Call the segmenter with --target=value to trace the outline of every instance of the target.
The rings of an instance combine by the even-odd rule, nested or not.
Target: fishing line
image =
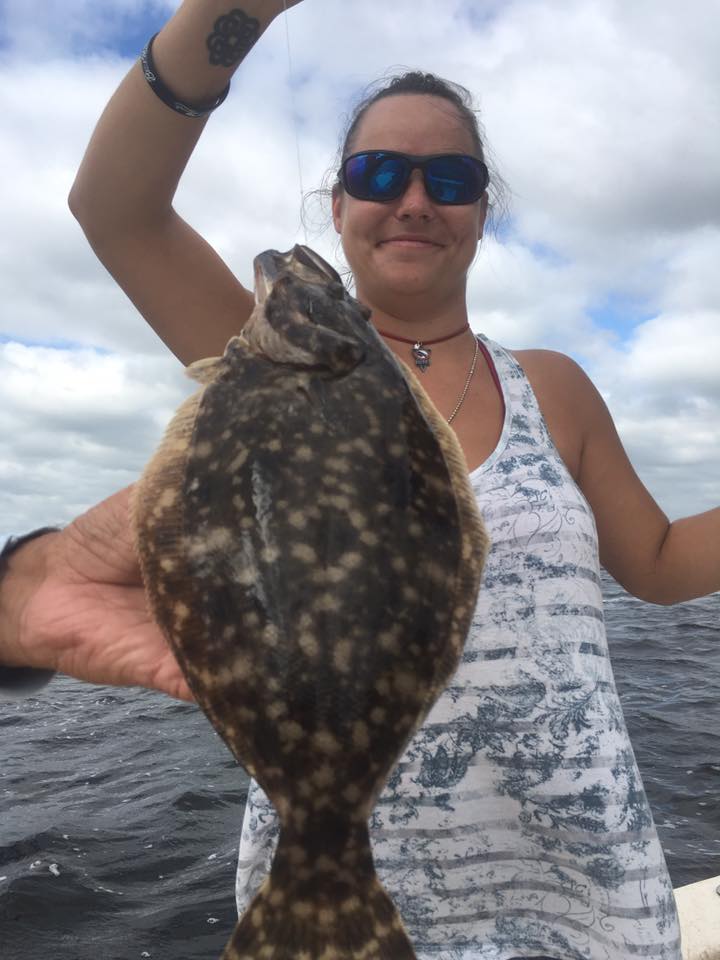
[[[305,244],[308,245],[307,231],[305,225],[302,215],[304,196],[303,180],[297,114],[293,82],[293,73],[290,38],[286,0],[283,0],[284,15],[288,64],[288,83],[296,144],[297,162],[299,179],[300,199],[300,214]]]

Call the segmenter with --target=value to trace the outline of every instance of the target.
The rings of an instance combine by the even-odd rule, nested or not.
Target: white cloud
[[[0,457],[0,528],[10,532],[51,522],[65,523],[90,504],[136,479],[153,450],[176,407],[194,386],[185,380],[177,362],[166,356],[105,355],[89,349],[67,350],[31,347],[12,342],[0,345],[0,434],[7,439]]]
[[[313,16],[311,2],[300,7],[293,23],[296,72],[315,76],[302,90],[299,102],[325,118],[346,110],[351,94],[395,64],[436,71],[469,87],[479,97],[495,151],[519,201],[516,210],[529,237],[557,245],[608,232],[680,227],[718,215],[720,201],[714,186],[720,147],[720,113],[711,108],[720,75],[715,52],[704,37],[718,18],[713,0],[695,5],[693,18],[687,18],[667,0],[649,6],[644,19],[626,11],[627,5],[591,0],[567,2],[527,0],[496,5],[448,2],[439,18],[434,1],[412,3],[412,22],[408,22],[409,5],[401,2],[391,7],[376,1],[361,5],[327,5],[322,20]],[[469,28],[468,7],[493,9],[496,15],[478,28]],[[334,38],[348,34],[363,52],[362,61],[347,63],[347,48]],[[695,26],[681,47],[670,27],[691,19]],[[647,28],[658,21],[670,24],[667,30]],[[318,48],[323,50],[323,69],[316,69]]]
[[[691,18],[671,0],[508,0],[504,3],[448,0],[439,16],[436,0],[339,4],[331,0],[307,0],[288,15],[296,92],[289,96],[284,24],[274,24],[235,77],[228,102],[212,117],[178,190],[175,207],[218,251],[246,286],[252,283],[252,259],[261,249],[302,241],[293,105],[297,110],[305,190],[316,187],[335,154],[341,121],[364,86],[396,64],[431,70],[462,83],[477,95],[498,168],[513,189],[513,231],[501,244],[488,236],[470,280],[469,301],[473,326],[512,348],[545,346],[580,358],[607,400],[629,453],[646,485],[671,517],[707,508],[720,501],[720,457],[716,426],[720,412],[720,296],[716,277],[720,251],[720,109],[720,66],[714,40],[720,20],[716,0],[696,0]],[[132,479],[149,455],[176,403],[188,390],[173,359],[97,261],[67,207],[67,196],[93,126],[131,61],[101,51],[123,25],[178,5],[126,0],[50,2],[40,21],[24,1],[4,4],[10,46],[0,57],[0,86],[3,235],[0,239],[1,333],[15,341],[0,350],[0,527],[10,533],[64,518]],[[598,306],[613,296],[640,304],[617,330],[603,322]],[[332,262],[338,242],[333,229],[309,242]],[[66,349],[54,350],[33,344],[62,343]],[[92,56],[73,53],[95,43]]]
[[[648,385],[660,390],[677,388],[686,397],[703,401],[720,400],[720,379],[718,375],[718,358],[720,354],[720,329],[717,313],[706,310],[660,315],[636,327],[621,372],[628,382],[636,383],[642,388]]]

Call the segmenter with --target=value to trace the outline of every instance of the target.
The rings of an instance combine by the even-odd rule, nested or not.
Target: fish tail
[[[289,846],[283,851],[282,832],[270,873],[236,927],[220,960],[416,960],[416,955],[395,906],[376,875],[365,827],[366,848],[362,870],[358,870],[358,861],[352,863],[353,870],[348,870],[348,855],[336,859],[320,853],[312,872],[301,861],[302,848]]]

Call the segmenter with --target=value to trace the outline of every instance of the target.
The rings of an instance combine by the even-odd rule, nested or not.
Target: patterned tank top
[[[377,871],[401,913],[420,960],[500,960],[541,954],[564,960],[681,960],[680,933],[670,878],[626,728],[609,657],[603,615],[597,533],[592,511],[554,446],[528,379],[509,352],[481,335],[497,372],[505,404],[504,426],[495,451],[470,477],[492,543],[474,616],[459,669],[406,750],[380,798],[369,823]],[[263,791],[251,782],[242,831],[236,889],[238,908],[242,913],[267,872],[278,834],[278,820]]]

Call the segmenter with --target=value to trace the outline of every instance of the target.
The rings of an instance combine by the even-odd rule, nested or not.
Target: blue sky
[[[615,334],[621,342],[626,340],[638,324],[651,320],[658,313],[646,299],[638,300],[623,293],[610,290],[601,301],[589,305],[587,309],[588,316],[598,326]]]
[[[51,0],[43,5],[43,15],[38,18],[38,8],[26,4],[27,18],[34,20],[34,33],[39,40],[44,37],[49,41],[45,49],[50,53],[59,48],[68,58],[78,58],[91,54],[114,53],[124,57],[135,57],[150,36],[159,30],[167,19],[169,5],[145,3],[138,9],[123,9],[122,5],[102,4],[103,16],[83,16],[82,6],[70,2],[65,9],[62,3]],[[6,0],[0,7],[0,50],[22,52],[24,36],[17,31],[17,25],[24,20],[23,11],[17,0]]]
[[[345,115],[367,84],[399,66],[429,70],[467,86],[482,114],[492,161],[509,188],[510,215],[494,235],[486,235],[468,284],[471,325],[510,348],[546,347],[568,353],[583,365],[606,399],[628,453],[647,487],[671,517],[697,512],[720,503],[720,291],[716,280],[720,251],[720,118],[717,108],[720,70],[715,41],[720,20],[716,0],[695,0],[692,17],[670,0],[504,0],[447,0],[439,17],[437,0],[370,0],[352,5],[331,0],[305,0],[288,14],[294,81],[290,95],[284,20],[274,23],[240,68],[227,101],[209,122],[178,189],[175,208],[212,244],[244,284],[252,286],[252,258],[263,248],[286,249],[305,236],[299,226],[298,143],[306,192],[317,188],[334,157]],[[0,2],[0,107],[3,117],[0,195],[5,230],[0,247],[0,437],[0,534],[63,521],[134,478],[153,448],[175,406],[188,391],[183,372],[96,259],[67,207],[67,195],[99,113],[151,34],[159,30],[178,4],[137,0],[57,0],[38,7],[23,0]],[[311,231],[307,240],[342,272],[345,266],[333,230]]]

